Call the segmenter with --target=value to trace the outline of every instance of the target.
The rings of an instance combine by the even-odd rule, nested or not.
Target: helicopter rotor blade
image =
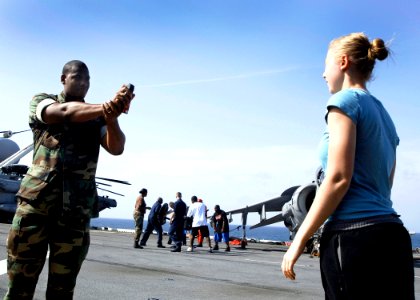
[[[1,135],[2,133],[4,138],[8,138],[15,134],[16,134],[32,130],[30,129],[25,129],[27,130],[24,130],[13,132],[11,130],[1,131],[0,132]]]
[[[125,195],[117,193],[109,190],[98,187],[97,188],[97,189],[111,193],[117,195],[125,197],[123,196]]]
[[[125,181],[113,179],[101,177],[95,177],[96,179],[105,180],[118,183],[123,184],[130,185],[132,184],[127,181]]]
[[[109,186],[110,187],[113,185],[105,183],[100,182],[96,182],[97,185]]]

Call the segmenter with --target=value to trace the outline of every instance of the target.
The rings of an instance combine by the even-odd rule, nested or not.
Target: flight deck
[[[90,300],[123,299],[168,300],[187,299],[268,299],[324,299],[319,268],[319,258],[303,254],[295,267],[298,278],[294,281],[286,280],[279,269],[285,249],[277,245],[257,243],[249,243],[244,251],[238,246],[231,246],[231,252],[224,252],[224,245],[220,244],[220,250],[209,253],[205,242],[203,248],[195,248],[193,252],[187,252],[184,245],[181,253],[172,253],[169,248],[157,248],[155,235],[151,235],[145,249],[133,249],[133,233],[102,230],[91,230],[91,245],[88,256],[84,263],[76,285],[74,299]],[[3,297],[7,290],[6,259],[5,243],[10,224],[0,224],[0,266],[1,270],[0,283],[0,297]],[[45,299],[45,293],[47,277],[46,265],[40,277],[34,299]],[[416,260],[415,277],[416,298],[420,298],[420,263]],[[165,244],[168,236],[164,236]]]

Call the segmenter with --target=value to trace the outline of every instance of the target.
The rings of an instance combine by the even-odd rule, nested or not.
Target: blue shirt
[[[327,115],[330,108],[338,108],[349,117],[356,126],[356,142],[354,170],[349,189],[334,213],[330,216],[330,220],[347,220],[396,213],[392,207],[391,194],[390,175],[396,159],[396,147],[400,143],[392,120],[380,101],[368,92],[361,89],[345,89],[331,96],[327,104]],[[327,128],[321,141],[319,151],[322,167],[328,174],[328,165],[327,167],[329,135]]]
[[[174,211],[175,217],[172,224],[174,226],[184,226],[184,218],[186,214],[187,210],[187,208],[185,202],[183,202],[183,200],[179,198],[174,204]]]
[[[148,217],[148,221],[152,222],[154,221],[158,221],[159,219],[159,215],[162,205],[159,201],[156,201],[152,207]]]

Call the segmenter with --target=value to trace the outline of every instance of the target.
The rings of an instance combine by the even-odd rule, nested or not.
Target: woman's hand
[[[288,250],[284,255],[281,267],[283,273],[286,278],[293,280],[295,280],[296,276],[295,272],[294,271],[294,266],[296,262],[302,253],[304,249],[305,245],[304,243],[300,243],[296,240],[292,242],[292,243]]]

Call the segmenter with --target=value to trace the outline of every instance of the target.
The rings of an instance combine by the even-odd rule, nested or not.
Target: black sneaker
[[[161,245],[157,245],[158,248],[167,248],[165,246]]]
[[[218,245],[215,245],[213,249],[214,250],[219,250],[219,249]]]

